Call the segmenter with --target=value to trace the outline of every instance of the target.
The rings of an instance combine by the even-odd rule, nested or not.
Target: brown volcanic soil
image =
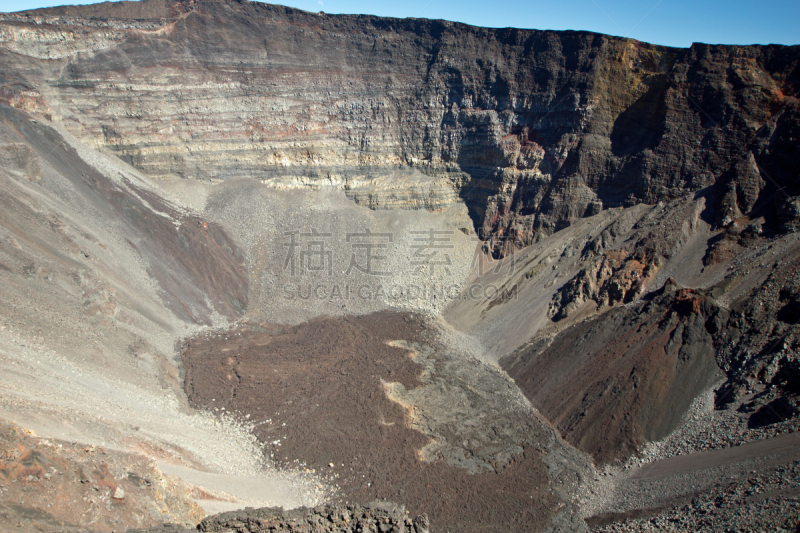
[[[602,464],[626,458],[646,442],[662,439],[677,427],[693,399],[720,376],[715,361],[712,334],[708,331],[719,310],[714,302],[700,293],[686,289],[669,280],[662,289],[633,306],[617,308],[573,326],[568,335],[561,335],[552,340],[542,336],[500,362],[531,401],[559,430],[566,440]]]
[[[411,360],[407,351],[387,345],[392,340],[435,344],[435,335],[420,316],[389,312],[357,317],[319,318],[297,326],[253,325],[222,334],[200,336],[189,341],[181,352],[186,371],[186,388],[191,404],[201,408],[222,408],[250,416],[257,436],[278,464],[293,465],[299,462],[325,474],[341,488],[339,499],[362,504],[381,498],[407,505],[411,514],[428,513],[434,531],[478,531],[483,530],[532,531],[544,529],[562,503],[548,487],[549,478],[538,446],[524,444],[526,437],[520,437],[523,451],[494,471],[474,474],[442,462],[424,462],[418,452],[430,439],[410,427],[404,408],[387,398],[383,382],[398,382],[410,389],[420,386],[421,368]]]

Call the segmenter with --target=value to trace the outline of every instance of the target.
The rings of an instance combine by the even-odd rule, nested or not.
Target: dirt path
[[[730,490],[740,491],[741,487],[750,488],[757,478],[767,476],[779,469],[800,461],[800,433],[790,433],[775,437],[731,447],[673,457],[647,464],[620,475],[600,480],[600,484],[606,484],[606,500],[594,515],[593,521],[601,522],[613,516],[620,518],[647,515],[663,509],[689,504],[696,497],[706,494],[722,493],[724,487],[734,487]]]
[[[792,433],[761,441],[748,443],[732,447],[670,458],[645,465],[633,474],[630,479],[655,481],[661,479],[695,473],[706,470],[719,469],[753,463],[757,464],[760,468],[786,463],[796,460],[800,460],[800,434]]]

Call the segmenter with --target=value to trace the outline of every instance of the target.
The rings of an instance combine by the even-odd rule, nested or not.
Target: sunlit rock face
[[[779,219],[785,198],[774,191],[789,184],[789,197],[796,196],[797,159],[789,156],[797,131],[798,47],[777,46],[746,47],[695,45],[688,49],[674,49],[591,33],[478,28],[442,21],[316,14],[260,3],[202,0],[168,2],[151,0],[138,3],[110,4],[86,19],[81,8],[59,8],[5,16],[0,28],[4,67],[2,97],[12,104],[46,111],[91,145],[105,147],[154,178],[194,178],[217,181],[246,175],[282,188],[336,185],[359,203],[374,208],[424,208],[434,210],[466,200],[477,228],[525,244],[605,208],[679,198],[709,187],[709,216],[721,225],[759,209]]]

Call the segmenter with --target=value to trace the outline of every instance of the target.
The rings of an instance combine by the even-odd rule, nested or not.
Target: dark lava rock
[[[374,502],[364,506],[352,506],[340,507],[326,506],[311,508],[304,507],[288,510],[277,507],[253,509],[249,508],[237,511],[223,513],[206,518],[194,529],[188,529],[172,524],[168,524],[149,529],[129,530],[129,533],[188,533],[194,531],[209,533],[251,533],[274,532],[315,533],[330,532],[353,533],[379,532],[384,533],[429,533],[429,523],[427,515],[423,514],[411,519],[404,507],[388,502]]]
[[[555,493],[544,456],[569,453],[557,444],[553,433],[524,406],[513,384],[495,368],[447,352],[437,341],[436,329],[420,315],[385,311],[362,316],[322,317],[294,326],[245,324],[227,335],[201,334],[187,341],[180,354],[186,371],[185,385],[191,406],[220,408],[264,422],[253,431],[277,466],[290,468],[300,462],[324,476],[338,488],[335,504],[366,504],[375,500],[402,501],[412,514],[427,513],[435,531],[461,531],[488,524],[506,531],[526,532],[546,529],[560,510],[571,517],[568,495]],[[566,485],[581,459],[569,458],[560,485]]]

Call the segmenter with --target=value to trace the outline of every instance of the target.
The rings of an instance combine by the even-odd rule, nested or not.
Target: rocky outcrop
[[[586,301],[593,300],[599,308],[633,301],[643,294],[648,283],[657,269],[657,263],[641,255],[637,258],[631,257],[624,251],[608,251],[593,259],[588,266],[572,279],[555,295],[548,311],[548,315],[552,320],[557,321],[568,316],[574,311],[581,308]]]
[[[193,529],[183,528],[179,526],[169,525],[148,529],[132,530],[128,533],[189,533],[196,531],[211,533],[235,533],[291,532],[318,533],[336,531],[350,531],[363,532],[372,531],[404,533],[429,533],[429,523],[427,515],[423,514],[412,519],[403,507],[392,502],[376,502],[363,506],[327,506],[312,508],[303,507],[287,510],[280,508],[248,508],[244,510],[223,513],[206,518]]]
[[[440,208],[465,200],[478,230],[522,246],[604,208],[679,198],[702,191],[709,198],[706,218],[724,226],[742,215],[765,215],[769,224],[785,230],[798,196],[796,138],[800,126],[796,94],[800,84],[798,47],[693,45],[690,49],[674,49],[590,33],[477,28],[451,22],[308,13],[278,6],[230,0],[148,0],[119,6],[58,8],[5,16],[0,24],[0,46],[15,53],[2,55],[3,72],[13,73],[39,93],[49,112],[90,145],[107,148],[154,178],[227,179],[244,175],[281,187],[340,187],[356,201],[374,208]]]
[[[800,415],[800,390],[797,385],[800,374],[800,327],[800,279],[798,275],[798,259],[793,255],[787,254],[773,264],[769,273],[761,284],[731,306],[730,312],[720,312],[713,317],[712,326],[716,333],[717,359],[719,366],[727,371],[729,378],[716,394],[717,408],[736,407],[750,415],[749,425],[754,428],[793,419]],[[731,275],[732,281],[745,273],[735,270]]]
[[[798,240],[789,234],[766,245],[754,233],[760,221],[739,222],[709,239],[709,252],[726,266],[721,269],[712,261],[705,267],[727,273],[709,288],[701,290],[682,289],[671,279],[660,289],[635,298],[625,306],[613,306],[620,300],[604,299],[603,282],[616,288],[615,275],[600,276],[604,269],[583,268],[552,295],[549,314],[558,325],[544,329],[529,343],[501,361],[504,367],[548,419],[553,421],[568,441],[603,462],[633,454],[644,443],[661,439],[679,424],[693,398],[720,378],[727,378],[715,392],[716,409],[741,412],[751,430],[796,422],[800,413],[798,346]],[[627,257],[622,251],[606,252],[583,260],[590,265],[610,265],[613,258]],[[738,247],[735,254],[720,254],[719,242],[729,242]],[[587,246],[594,250],[599,239],[592,239]],[[621,266],[617,273],[632,272]]]

